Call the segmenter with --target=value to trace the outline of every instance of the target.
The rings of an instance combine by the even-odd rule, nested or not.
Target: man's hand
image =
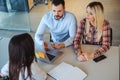
[[[66,46],[62,43],[58,43],[58,44],[51,43],[51,46],[55,49],[60,49],[65,47]]]
[[[43,42],[43,47],[45,50],[46,51],[50,51],[49,47],[48,49],[48,44],[45,42]]]

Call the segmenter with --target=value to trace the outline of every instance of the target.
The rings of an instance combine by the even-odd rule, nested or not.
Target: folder
[[[77,67],[75,67],[67,63],[63,62],[56,67],[49,71],[48,74],[49,75],[55,79],[58,80],[83,80],[86,76],[87,78],[87,74],[79,68]]]

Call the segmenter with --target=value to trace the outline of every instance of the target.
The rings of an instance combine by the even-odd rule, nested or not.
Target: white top
[[[34,61],[31,66],[32,76],[33,79],[38,80],[46,80],[47,76],[45,72],[42,70],[40,68],[36,62]],[[9,75],[9,62],[6,63],[8,64],[5,64],[1,70],[1,73],[5,75]],[[20,72],[19,79],[20,80],[22,80],[22,77]],[[27,75],[27,68],[25,71],[25,78]],[[30,80],[28,76],[27,80]]]

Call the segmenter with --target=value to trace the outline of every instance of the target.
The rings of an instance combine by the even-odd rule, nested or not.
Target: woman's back
[[[45,80],[47,76],[46,77],[46,73],[42,70],[40,68],[36,62],[34,61],[31,65],[32,79],[33,80]],[[27,69],[25,69],[25,74],[26,80],[30,80],[29,76],[28,78],[27,75]],[[19,79],[19,80],[23,80],[20,72]]]
[[[32,38],[28,33],[24,33],[22,34],[16,35],[12,37],[9,43],[9,62],[3,67],[1,71],[5,76],[9,76],[9,79],[12,80],[44,80],[46,79],[46,75],[44,71],[41,70],[35,61],[36,59],[35,54],[34,43]]]

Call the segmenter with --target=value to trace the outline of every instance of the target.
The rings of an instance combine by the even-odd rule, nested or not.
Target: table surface
[[[85,80],[119,80],[119,47],[111,46],[111,48],[104,54],[108,57],[107,58],[97,63],[92,60],[90,60],[86,62],[79,62],[76,57],[76,54],[75,54],[72,46],[71,46],[69,47],[68,47],[64,49],[63,50],[63,54],[51,64],[49,64],[39,61],[39,65],[41,69],[42,68],[46,73],[55,67],[62,62],[65,62],[78,67],[86,73],[87,73],[87,78],[86,76]],[[93,51],[100,46],[88,45],[82,45],[83,52],[84,51],[89,52]],[[53,79],[49,77],[48,80],[55,80]]]

